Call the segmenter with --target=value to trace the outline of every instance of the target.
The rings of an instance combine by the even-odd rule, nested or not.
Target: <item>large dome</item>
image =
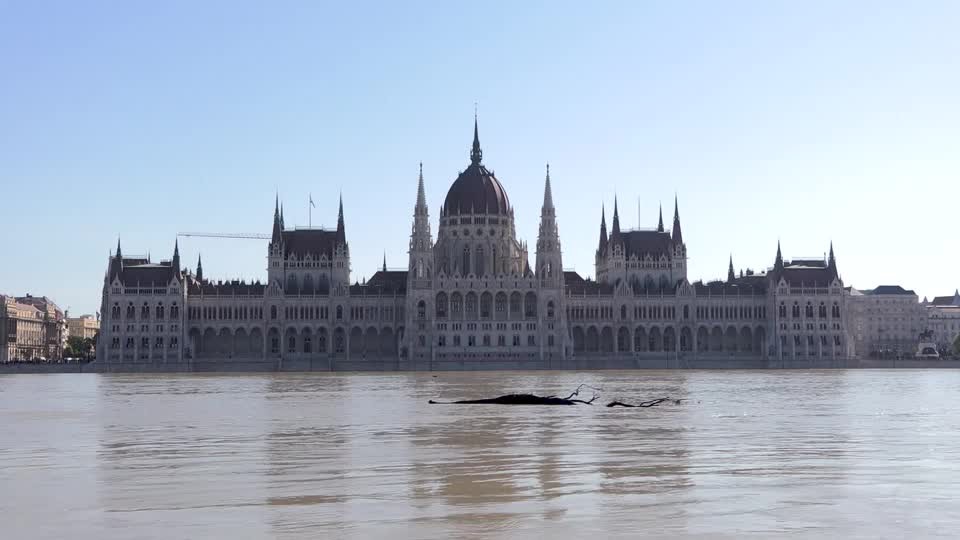
[[[479,143],[477,124],[475,119],[474,139],[471,154],[471,165],[458,176],[448,191],[443,208],[443,215],[476,214],[509,215],[510,211],[509,199],[503,187],[493,174],[481,163],[482,153]]]
[[[444,215],[469,214],[481,214],[508,215],[510,207],[509,199],[503,187],[493,174],[482,165],[478,163],[474,163],[461,173],[451,186],[446,196],[444,204]]]

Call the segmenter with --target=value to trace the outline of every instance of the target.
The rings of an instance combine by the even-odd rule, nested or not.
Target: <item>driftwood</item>
[[[675,400],[668,398],[662,398],[641,402],[637,404],[630,404],[618,401],[614,401],[607,404],[607,407],[624,407],[633,408],[637,407],[641,408],[654,407],[666,402],[672,402],[675,404],[680,404],[681,400]]]
[[[428,404],[493,404],[516,405],[568,405],[583,404],[590,405],[600,396],[595,392],[589,400],[575,399],[584,387],[590,388],[595,391],[598,390],[582,383],[576,390],[566,397],[562,398],[554,395],[546,396],[540,396],[532,394],[512,394],[504,395],[494,398],[471,400],[462,400],[445,402],[441,401],[429,400]]]

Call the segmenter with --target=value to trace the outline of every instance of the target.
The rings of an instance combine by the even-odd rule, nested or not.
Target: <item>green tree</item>
[[[85,338],[78,336],[68,336],[67,345],[64,351],[64,356],[71,357],[89,357],[95,345],[94,339],[89,338]]]

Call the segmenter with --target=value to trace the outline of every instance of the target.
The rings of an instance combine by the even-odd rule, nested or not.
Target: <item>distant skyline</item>
[[[624,227],[656,227],[659,204],[669,225],[676,193],[688,250],[690,280],[724,279],[730,254],[737,269],[771,267],[779,239],[786,258],[822,257],[833,241],[841,276],[848,286],[902,285],[923,297],[950,294],[960,285],[957,202],[960,197],[960,4],[953,2],[664,3],[612,2],[599,5],[497,2],[468,7],[444,3],[382,4],[356,9],[347,4],[222,2],[143,4],[112,2],[67,3],[38,1],[0,5],[0,178],[5,223],[0,229],[0,293],[46,295],[74,315],[96,312],[108,256],[120,236],[124,252],[170,258],[177,231],[270,233],[275,193],[281,193],[287,226],[308,225],[308,195],[314,197],[313,226],[334,226],[341,191],[355,280],[367,279],[382,265],[404,267],[421,160],[434,235],[445,191],[468,162],[476,101],[485,164],[496,172],[515,207],[518,236],[535,246],[546,162],[550,168],[565,265],[592,277],[602,204],[610,215],[616,194]],[[192,269],[200,252],[209,279],[265,279],[266,241],[180,238],[182,262]]]

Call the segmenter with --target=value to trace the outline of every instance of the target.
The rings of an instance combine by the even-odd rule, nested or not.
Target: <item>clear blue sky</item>
[[[478,102],[484,159],[502,181],[516,209],[518,235],[534,245],[546,162],[550,162],[565,265],[592,276],[601,203],[610,208],[617,193],[624,227],[654,227],[661,200],[669,223],[674,193],[678,193],[692,280],[724,277],[730,252],[738,268],[771,266],[779,238],[787,257],[821,255],[833,240],[842,277],[851,285],[903,284],[922,295],[949,294],[960,284],[960,219],[960,2],[610,2],[489,2],[455,5],[449,2],[332,3],[310,2],[18,2],[0,2],[0,258],[0,292],[44,294],[76,313],[97,310],[108,254],[121,234],[124,252],[169,258],[177,231],[270,232],[275,191],[282,193],[288,225],[307,223],[308,192],[317,203],[313,224],[335,225],[337,194],[342,190],[355,280],[373,274],[386,251],[389,267],[405,267],[418,164],[422,160],[435,233],[438,209],[451,182],[468,163],[474,103]],[[215,278],[264,278],[266,247],[262,241],[186,239],[179,246],[191,268],[202,251],[206,275]]]

